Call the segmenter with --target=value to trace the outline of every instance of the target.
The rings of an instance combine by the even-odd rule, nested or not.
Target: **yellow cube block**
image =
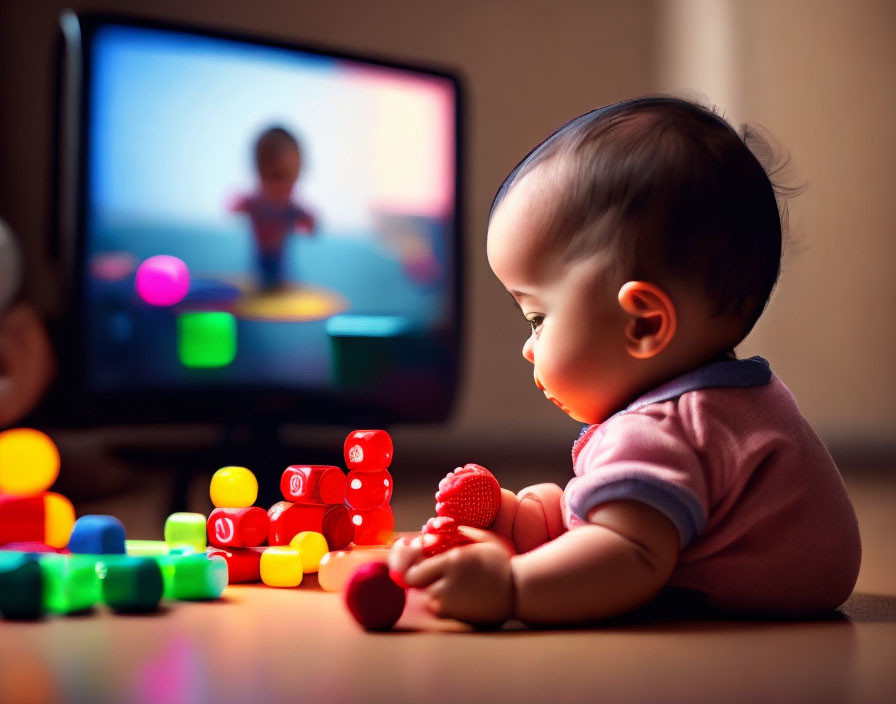
[[[218,508],[246,508],[251,506],[255,503],[258,493],[258,486],[257,479],[251,471],[244,467],[228,466],[220,469],[213,475],[210,485],[210,497],[214,506]]]
[[[297,550],[301,555],[303,571],[306,574],[318,572],[321,559],[327,554],[329,550],[327,542],[324,536],[320,533],[312,531],[305,531],[296,535],[290,542],[290,547]]]
[[[74,507],[66,497],[54,492],[46,492],[44,496],[45,520],[45,544],[55,548],[63,548],[67,546],[76,520]]]
[[[263,584],[274,587],[296,587],[300,585],[303,577],[302,559],[298,551],[292,548],[284,546],[273,546],[265,549],[260,559],[260,574]]]

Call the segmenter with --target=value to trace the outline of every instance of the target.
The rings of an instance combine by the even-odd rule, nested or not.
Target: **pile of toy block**
[[[198,541],[207,537],[209,556],[222,558],[228,563],[230,583],[261,582],[270,586],[295,587],[301,583],[304,574],[318,572],[322,559],[326,565],[335,565],[337,558],[323,559],[332,551],[340,552],[352,542],[357,546],[386,545],[392,535],[394,520],[389,502],[393,491],[392,479],[387,469],[391,461],[393,449],[391,438],[384,430],[357,430],[348,435],[344,447],[348,476],[338,467],[321,465],[291,465],[282,474],[280,488],[284,498],[265,511],[254,505],[258,492],[257,480],[250,470],[243,467],[225,467],[217,471],[211,480],[210,495],[215,508],[206,520],[196,514],[173,514],[166,527],[166,539],[176,540],[175,533],[198,548]],[[321,583],[329,585],[333,580],[322,574]]]
[[[35,619],[47,614],[66,614],[86,611],[103,604],[119,612],[146,612],[155,610],[162,599],[183,600],[205,600],[218,598],[227,584],[227,568],[220,561],[209,559],[205,552],[182,548],[172,550],[165,544],[126,540],[125,527],[113,516],[89,515],[76,519],[72,504],[61,495],[46,491],[58,475],[60,460],[55,444],[44,434],[32,429],[15,429],[0,433],[0,601],[0,613],[4,618]]]

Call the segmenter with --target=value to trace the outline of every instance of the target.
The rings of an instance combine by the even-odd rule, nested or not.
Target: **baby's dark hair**
[[[256,165],[258,165],[272,157],[279,155],[285,148],[297,151],[301,157],[301,149],[298,141],[293,134],[281,126],[272,126],[261,133],[256,140],[254,150]]]
[[[549,162],[556,167],[553,187],[564,195],[557,205],[548,237],[571,258],[599,250],[612,250],[621,276],[664,283],[670,279],[697,285],[712,305],[714,315],[732,315],[742,321],[745,337],[763,311],[779,275],[786,208],[779,210],[775,186],[749,145],[767,153],[768,145],[748,126],[741,135],[711,109],[676,97],[658,96],[633,99],[594,110],[566,123],[530,152],[507,177],[493,201],[492,215],[510,189],[532,170]]]

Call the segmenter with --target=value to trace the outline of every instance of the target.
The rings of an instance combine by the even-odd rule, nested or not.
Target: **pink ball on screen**
[[[190,284],[190,276],[188,266],[179,258],[167,255],[158,255],[146,259],[139,267],[136,274],[136,290],[141,299],[152,305],[159,306],[170,306],[179,303],[187,294]]]

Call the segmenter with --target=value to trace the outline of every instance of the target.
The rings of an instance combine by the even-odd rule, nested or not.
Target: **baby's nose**
[[[534,364],[534,345],[531,337],[526,340],[522,349],[522,353],[523,357],[531,363]]]

